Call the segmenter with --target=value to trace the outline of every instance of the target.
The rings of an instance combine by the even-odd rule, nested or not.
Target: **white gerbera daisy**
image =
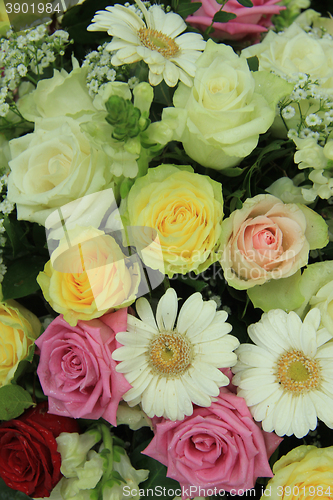
[[[173,420],[182,420],[184,416],[193,414],[193,403],[200,406],[207,407],[211,405],[213,398],[219,396],[219,387],[229,385],[229,378],[218,369],[233,366],[238,358],[233,351],[240,343],[234,336],[228,334],[233,328],[226,321],[228,314],[224,311],[216,311],[216,302],[211,300],[204,302],[200,293],[195,293],[188,298],[180,310],[176,326],[174,328],[178,307],[177,295],[174,289],[170,288],[159,301],[156,313],[156,321],[148,301],[144,298],[137,299],[136,309],[141,320],[129,315],[127,331],[118,333],[115,338],[124,346],[114,351],[113,359],[122,362],[117,365],[117,371],[123,373],[132,387],[122,398],[131,406],[142,403],[142,408],[149,417],[160,416]]]
[[[107,7],[105,11],[97,11],[88,28],[89,31],[107,31],[109,35],[114,37],[106,49],[115,52],[111,60],[112,65],[116,66],[133,63],[142,60],[149,66],[149,83],[155,87],[164,79],[168,86],[174,87],[180,79],[187,87],[193,84],[191,77],[194,77],[196,69],[195,63],[204,48],[206,43],[200,34],[194,33],[188,33],[178,36],[186,29],[187,25],[179,15],[171,12],[165,13],[160,6],[154,5],[147,10],[140,0],[135,0],[144,15],[145,22],[134,12],[130,9],[118,4]]]
[[[303,322],[295,312],[287,313],[280,309],[272,310],[264,314],[259,322],[249,326],[248,333],[251,339],[257,345],[243,344],[237,349],[238,361],[233,368],[234,376],[232,382],[238,386],[238,395],[244,398],[255,420],[262,421],[263,430],[270,432],[274,430],[280,436],[294,434],[298,439],[317,427],[317,417],[329,427],[333,429],[333,346],[332,335],[324,328],[320,328],[320,310],[314,307],[306,316]]]

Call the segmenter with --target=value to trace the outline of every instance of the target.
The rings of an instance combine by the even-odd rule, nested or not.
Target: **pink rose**
[[[273,433],[265,433],[254,421],[244,399],[232,393],[226,388],[222,388],[216,402],[208,408],[195,407],[193,414],[182,421],[172,421],[164,419],[155,419],[155,436],[143,453],[159,461],[168,467],[167,476],[179,481],[182,488],[183,499],[193,496],[193,487],[200,488],[199,496],[209,496],[213,494],[210,490],[214,489],[227,491],[234,490],[238,491],[253,488],[258,476],[273,477],[268,461],[269,457],[280,443],[281,439]]]
[[[219,260],[224,271],[224,277],[233,288],[240,289],[248,289],[256,285],[261,285],[269,280],[289,277],[308,263],[309,250],[325,247],[328,242],[328,231],[326,223],[322,217],[304,205],[298,204],[285,204],[279,199],[270,195],[258,195],[245,201],[242,208],[234,211],[222,224],[222,234]]]
[[[258,38],[258,35],[262,32],[266,32],[268,27],[272,26],[271,18],[273,14],[277,14],[286,7],[279,5],[275,5],[281,0],[252,0],[253,8],[244,7],[235,0],[229,0],[223,8],[223,11],[236,14],[237,17],[225,23],[216,22],[212,25],[215,29],[213,36],[219,39],[232,39],[234,40],[241,39],[248,35]],[[214,0],[201,0],[202,6],[194,14],[187,17],[186,22],[195,27],[204,31],[211,23],[215,13],[219,11],[221,6]]]
[[[124,393],[131,387],[122,374],[116,372],[116,363],[112,358],[112,353],[118,346],[114,335],[121,331],[126,331],[127,323],[127,309],[120,310],[86,322],[79,320],[77,326],[71,326],[59,315],[35,342],[40,350],[40,359],[37,371],[44,394],[48,396],[49,406],[49,412],[58,415],[69,416],[73,418],[81,418],[98,419],[102,417],[116,427],[116,414],[119,403]]]

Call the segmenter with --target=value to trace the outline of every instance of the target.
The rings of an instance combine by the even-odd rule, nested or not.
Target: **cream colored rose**
[[[275,500],[303,499],[326,500],[332,498],[333,490],[333,447],[319,448],[312,446],[301,445],[291,450],[288,454],[283,456],[274,464],[273,469],[274,477],[270,479],[260,500],[268,499]]]
[[[269,81],[262,80],[263,74],[251,73],[245,58],[240,58],[231,47],[223,44],[215,44],[212,40],[208,40],[205,50],[196,63],[197,68],[192,89],[180,83],[174,95],[174,108],[165,108],[162,117],[164,122],[174,123],[175,131],[174,139],[181,141],[187,154],[201,165],[219,170],[235,166],[257,146],[259,135],[265,132],[272,125],[275,114],[275,103],[271,103],[262,94],[261,89],[270,86],[270,99],[274,99],[286,83],[274,75],[264,74]]]
[[[97,112],[93,105],[93,101],[88,92],[86,84],[87,68],[80,68],[77,61],[73,58],[74,68],[69,74],[63,69],[60,71],[54,70],[53,78],[43,79],[38,82],[36,89],[18,100],[18,107],[22,115],[29,121],[36,121],[41,118],[46,118],[75,115],[82,112],[83,110],[87,113]]]
[[[208,177],[193,173],[191,167],[183,167],[172,165],[162,165],[158,167],[149,169],[147,175],[137,179],[130,191],[127,202],[128,213],[127,217],[129,226],[152,228],[158,236],[156,240],[150,231],[150,247],[145,248],[143,259],[146,265],[154,269],[159,269],[170,276],[176,273],[186,274],[191,271],[201,272],[217,259],[216,253],[221,234],[221,225],[223,214],[222,185]]]
[[[328,230],[324,219],[315,212],[303,205],[285,204],[278,199],[270,195],[258,195],[245,201],[242,209],[236,210],[222,224],[222,241],[220,249],[220,261],[226,279],[230,285],[237,289],[247,289],[256,285],[260,285],[272,279],[285,278],[292,275],[299,269],[308,263],[309,250],[324,247],[328,241]]]
[[[48,261],[45,266],[44,271],[39,273],[37,280],[47,301],[56,312],[63,314],[64,318],[71,326],[75,326],[78,320],[88,320],[99,317],[115,308],[125,307],[135,301],[140,281],[140,267],[133,257],[126,257],[113,237],[97,229],[78,226],[66,232],[66,237],[61,240],[59,246],[52,254],[52,262]]]
[[[41,325],[36,316],[13,300],[6,302],[0,302],[0,387],[9,384],[13,378],[17,369],[19,362],[28,357],[35,340],[40,333]]]
[[[282,76],[297,77],[298,73],[303,73],[308,74],[313,81],[319,79],[320,87],[324,89],[328,92],[333,93],[333,40],[326,38],[318,38],[307,33],[299,26],[295,22],[282,33],[277,34],[271,30],[261,43],[253,45],[247,48],[242,51],[242,56],[249,57],[257,56],[259,60],[259,70],[273,71],[277,74]]]
[[[110,171],[110,158],[103,152],[91,147],[85,135],[81,132],[79,124],[74,120],[68,117],[41,119],[36,125],[34,132],[10,141],[10,146],[12,159],[9,163],[11,170],[8,182],[8,196],[9,200],[16,203],[18,218],[44,224],[46,219],[55,208],[59,207],[86,194],[90,194],[114,185]]]

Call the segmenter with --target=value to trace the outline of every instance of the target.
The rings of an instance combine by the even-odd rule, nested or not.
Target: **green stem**
[[[36,80],[28,74],[24,77],[26,78],[36,86],[37,86],[38,81]]]
[[[100,424],[100,428],[102,435],[103,444],[105,449],[109,450],[108,461],[107,469],[103,475],[103,479],[107,480],[113,469],[113,441],[112,437],[108,428],[105,424]]]

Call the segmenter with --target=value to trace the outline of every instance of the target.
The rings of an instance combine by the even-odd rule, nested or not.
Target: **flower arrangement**
[[[56,0],[37,3],[0,3],[0,498],[71,500],[118,500],[162,497],[167,500],[216,500],[225,496],[284,499],[333,498],[333,95],[333,24],[328,5],[311,0],[167,0],[162,4],[139,0],[128,2]]]

